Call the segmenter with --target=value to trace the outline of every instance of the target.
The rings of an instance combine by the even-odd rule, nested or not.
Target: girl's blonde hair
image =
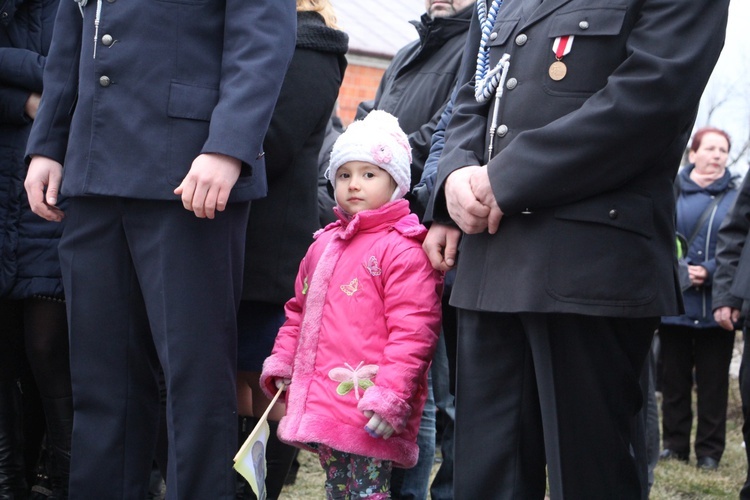
[[[297,0],[297,11],[309,11],[318,12],[324,19],[326,25],[331,28],[338,29],[336,16],[332,5],[329,0]]]

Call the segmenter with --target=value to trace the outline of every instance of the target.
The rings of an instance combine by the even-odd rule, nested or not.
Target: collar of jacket
[[[416,231],[424,228],[419,224],[417,216],[410,213],[408,200],[402,199],[387,203],[376,210],[364,210],[351,217],[347,216],[338,206],[333,210],[340,219],[314,234],[316,238],[320,233],[330,230],[337,230],[341,239],[350,239],[355,235],[360,232],[387,227],[393,227],[403,234],[410,236],[412,231]]]
[[[680,170],[679,174],[681,183],[680,190],[685,193],[707,192],[712,195],[716,195],[734,187],[736,178],[727,167],[723,176],[712,183],[705,187],[702,187],[697,184],[690,178],[690,174],[695,167],[693,163]]]
[[[301,11],[297,13],[297,35],[296,46],[299,48],[309,49],[338,54],[345,54],[348,49],[348,35],[344,32],[327,26],[323,18],[319,13],[311,11]]]
[[[455,36],[464,34],[468,31],[474,7],[474,3],[452,16],[448,17],[444,17],[432,18],[426,13],[422,15],[420,21],[410,21],[416,28],[420,38],[420,43],[423,49],[429,46],[440,46],[447,40]]]

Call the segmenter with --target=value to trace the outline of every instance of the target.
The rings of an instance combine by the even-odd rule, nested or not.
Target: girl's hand
[[[277,389],[281,389],[286,390],[287,388],[291,383],[291,379],[283,378],[276,378],[274,382]]]
[[[364,429],[374,438],[382,437],[384,439],[389,439],[394,432],[394,428],[383,418],[379,415],[369,410],[363,412],[365,416],[370,419]]]

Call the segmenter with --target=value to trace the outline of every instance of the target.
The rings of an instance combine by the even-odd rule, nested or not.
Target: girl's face
[[[704,135],[697,150],[689,152],[689,161],[695,164],[695,169],[700,173],[706,174],[711,173],[723,173],[727,163],[729,146],[727,140],[723,135],[713,132],[709,132]]]
[[[390,174],[376,165],[360,161],[350,161],[340,166],[336,173],[335,184],[335,192],[337,204],[347,213],[353,215],[361,211],[376,209],[389,202],[397,186]]]

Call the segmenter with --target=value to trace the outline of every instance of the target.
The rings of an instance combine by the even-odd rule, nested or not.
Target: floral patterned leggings
[[[379,500],[391,498],[390,491],[390,482],[393,462],[339,451],[323,444],[316,444],[319,460],[326,473],[325,489],[328,499],[341,499],[348,500],[364,498]]]

